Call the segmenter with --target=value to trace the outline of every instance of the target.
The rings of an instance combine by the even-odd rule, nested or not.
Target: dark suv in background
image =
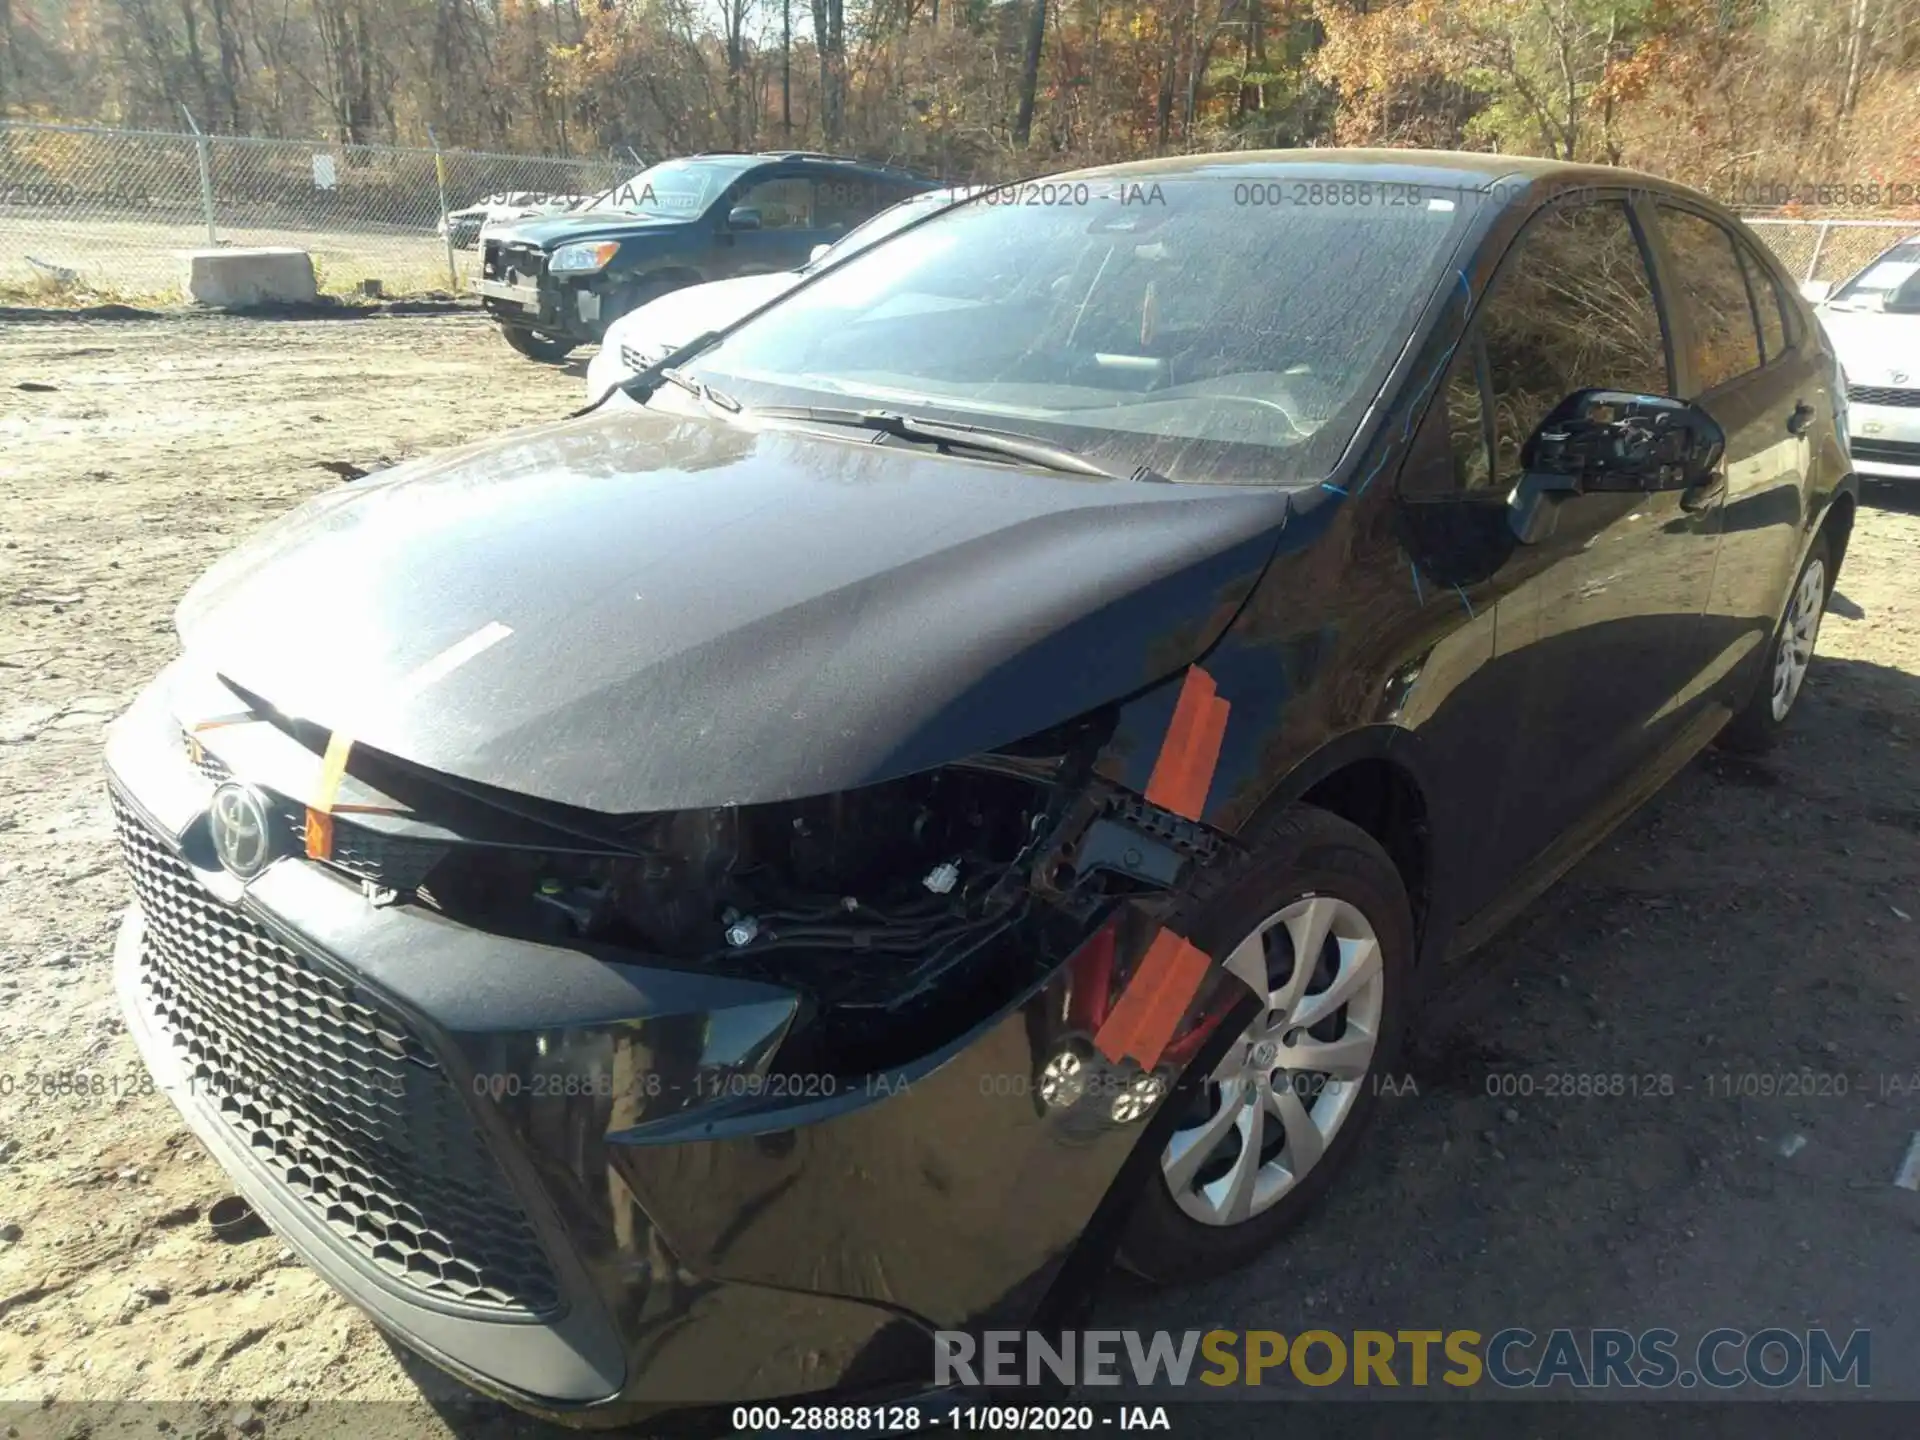
[[[538,217],[487,229],[481,274],[472,285],[514,349],[533,358],[557,362],[582,342],[599,340],[613,320],[651,299],[685,285],[749,274],[787,271],[806,263],[815,245],[831,243],[879,211],[934,184],[906,170],[811,152],[704,154],[658,163],[568,214]]]

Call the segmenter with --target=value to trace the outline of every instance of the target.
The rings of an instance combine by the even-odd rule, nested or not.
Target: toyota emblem
[[[275,856],[269,810],[262,796],[250,786],[229,782],[218,787],[213,796],[208,815],[208,823],[214,850],[222,866],[240,880],[250,880],[262,872]]]
[[[1890,382],[1895,385],[1904,385],[1907,381],[1909,377],[1907,372],[1898,370],[1894,370],[1889,373]]]

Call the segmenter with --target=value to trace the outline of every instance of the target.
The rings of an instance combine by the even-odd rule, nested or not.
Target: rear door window
[[[1692,346],[1690,355],[1696,389],[1704,394],[1762,365],[1761,342],[1744,273],[1733,236],[1718,224],[1693,212],[1662,204],[1657,207],[1671,265],[1671,281],[1686,307],[1691,322]]]
[[[1741,245],[1740,251],[1760,332],[1764,363],[1770,363],[1784,353],[1788,346],[1786,326],[1787,303],[1771,273],[1749,246]]]

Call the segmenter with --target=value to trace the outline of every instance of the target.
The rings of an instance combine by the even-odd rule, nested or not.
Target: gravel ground
[[[1920,1195],[1892,1183],[1920,1115],[1920,499],[1875,491],[1862,511],[1792,740],[1764,764],[1702,759],[1523,918],[1441,1002],[1412,1070],[1419,1090],[1391,1102],[1363,1157],[1313,1225],[1258,1265],[1214,1286],[1150,1295],[1118,1283],[1099,1307],[1102,1323],[1157,1328],[1468,1328],[1666,1325],[1692,1337],[1713,1326],[1872,1329],[1875,1393],[1920,1396]],[[98,753],[103,726],[175,651],[169,613],[191,578],[246,532],[336,479],[324,462],[392,460],[554,415],[578,402],[578,375],[520,361],[474,316],[282,322],[194,318],[140,323],[17,325],[0,332],[0,1159],[0,1401],[171,1401],[176,1429],[312,1434],[329,1400],[381,1400],[354,1433],[502,1433],[512,1422],[461,1420],[459,1387],[397,1352],[271,1238],[227,1246],[209,1236],[203,1213],[228,1187],[162,1098],[145,1093],[106,975],[112,929],[130,895],[113,850]],[[1548,1094],[1578,1075],[1672,1076],[1672,1094],[1610,1097]],[[105,1076],[103,1095],[50,1095],[29,1076]]]

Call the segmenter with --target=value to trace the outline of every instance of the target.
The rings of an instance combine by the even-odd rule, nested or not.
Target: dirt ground
[[[1920,1195],[1892,1184],[1920,1114],[1920,496],[1874,490],[1862,511],[1792,740],[1764,764],[1702,759],[1541,902],[1439,1004],[1414,1068],[1419,1091],[1392,1102],[1359,1163],[1312,1226],[1260,1264],[1214,1286],[1150,1295],[1119,1285],[1101,1304],[1103,1323],[1161,1328],[1550,1328],[1560,1325],[1872,1329],[1875,1394],[1920,1395]],[[578,376],[515,358],[475,316],[291,322],[203,319],[0,328],[0,1399],[3,1421],[39,1414],[40,1401],[172,1401],[177,1432],[313,1433],[334,1399],[407,1402],[367,1411],[350,1433],[437,1434],[506,1428],[460,1421],[458,1386],[396,1352],[272,1237],[227,1246],[210,1235],[204,1213],[229,1188],[162,1098],[138,1093],[139,1066],[114,1006],[106,965],[115,921],[131,897],[114,852],[98,754],[103,726],[175,651],[169,614],[185,587],[219,552],[302,497],[342,482],[323,464],[397,459],[559,413],[579,402]],[[1671,1074],[1670,1096],[1549,1098],[1552,1074]],[[49,1094],[29,1076],[105,1076],[105,1095]],[[1845,1078],[1783,1085],[1764,1078],[1789,1073]]]

